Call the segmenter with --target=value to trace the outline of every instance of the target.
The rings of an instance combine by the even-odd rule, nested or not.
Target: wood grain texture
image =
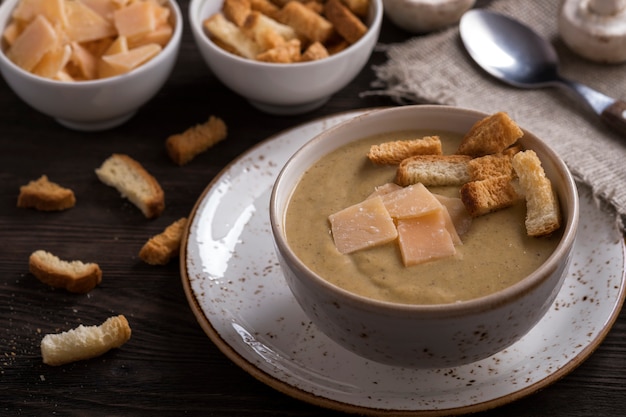
[[[180,57],[168,84],[124,126],[105,132],[87,133],[71,131],[29,108],[0,79],[0,415],[15,416],[252,416],[338,416],[342,413],[325,410],[289,397],[261,383],[228,360],[201,330],[185,298],[177,263],[157,267],[143,264],[137,254],[145,241],[176,219],[187,215],[207,185],[229,162],[267,137],[308,120],[346,110],[394,104],[380,97],[359,98],[375,78],[371,65],[385,61],[384,55],[377,52],[359,76],[321,109],[305,115],[290,117],[275,117],[258,112],[211,76],[195,48],[189,29],[185,29]],[[547,389],[479,416],[622,416],[626,407],[626,317],[624,312],[595,353],[577,369]],[[45,333],[63,331],[81,324],[98,324],[113,314],[126,314],[134,333],[127,344],[96,359],[58,367],[45,366],[40,359],[39,342]],[[160,218],[148,221],[113,189],[99,182],[93,171],[113,152],[127,153],[141,162],[160,182],[166,194],[166,209]],[[36,249],[46,249],[61,257],[99,263],[103,271],[103,284],[84,296],[46,287],[28,273],[28,255]],[[208,118],[212,113],[223,118],[229,127],[228,139],[181,168],[169,161],[163,144],[168,134],[177,133]],[[45,213],[15,207],[20,186],[43,174],[76,192],[77,207],[58,213]],[[401,41],[410,37],[384,21],[381,42]],[[186,17],[188,1],[179,2]]]

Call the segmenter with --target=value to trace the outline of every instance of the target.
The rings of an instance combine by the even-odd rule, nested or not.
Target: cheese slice
[[[159,26],[154,30],[143,35],[139,37],[134,37],[129,40],[129,47],[134,48],[148,44],[153,43],[165,47],[171,38],[173,34],[173,30],[172,26],[168,24],[164,24]]]
[[[423,184],[417,183],[386,194],[381,197],[387,209],[392,217],[398,219],[404,219],[418,217],[440,209],[443,206]]]
[[[137,48],[131,49],[126,52],[123,52],[112,55],[106,55],[102,57],[98,72],[99,77],[102,78],[120,75],[128,72],[141,65],[154,57],[162,50],[161,46],[154,44],[149,44]]]
[[[450,236],[454,245],[462,245],[463,243],[457,231],[448,209],[442,205],[442,215],[444,219],[446,229]]]
[[[107,37],[102,39],[94,41],[88,42],[82,44],[91,54],[98,58],[105,54],[105,53],[111,46],[114,43],[115,39],[111,37]]]
[[[72,42],[71,45],[72,52],[71,59],[78,71],[78,78],[87,80],[94,79],[97,74],[98,62],[95,56],[80,44],[76,42]]]
[[[157,25],[157,20],[155,14],[155,5],[150,2],[135,2],[126,7],[115,11],[113,15],[114,17],[114,23],[117,30],[118,34],[130,38],[144,35],[156,29]]]
[[[72,52],[70,45],[60,45],[55,48],[47,52],[33,69],[32,72],[37,75],[48,78],[54,78],[66,66],[70,59]]]
[[[107,21],[112,22],[113,20],[113,14],[117,8],[116,4],[111,0],[75,0],[81,3],[88,7],[97,13]]]
[[[336,247],[340,253],[344,254],[390,242],[396,239],[398,234],[395,225],[380,196],[378,196],[354,205],[340,211],[329,216],[332,234]]]
[[[17,65],[27,71],[31,71],[36,66],[46,53],[54,49],[57,45],[57,35],[55,30],[48,20],[44,16],[40,14],[33,20],[15,40],[12,46],[7,52],[7,57]]]
[[[411,266],[438,259],[455,255],[456,251],[454,243],[446,227],[446,223],[444,215],[444,209],[442,208],[423,216],[409,219],[398,220],[397,230],[400,249],[405,266]]]
[[[64,26],[67,26],[66,8],[65,10],[66,0],[20,0],[13,12],[12,18],[26,22],[33,20],[38,15],[43,15],[47,20],[53,24],[58,23]]]
[[[66,27],[68,37],[70,41],[81,42],[85,42],[97,40],[116,35],[115,27],[108,21],[91,8],[80,2],[72,1],[66,4],[67,17],[68,23]]]
[[[39,14],[44,14],[45,6],[47,0],[22,0],[17,3],[15,8],[12,13],[13,19],[24,21],[30,21],[35,18]]]
[[[155,17],[156,25],[157,27],[166,24],[170,25],[168,23],[170,16],[171,12],[169,8],[159,4],[159,2],[154,0],[146,0],[153,5],[153,12]]]
[[[118,36],[112,44],[108,48],[102,55],[114,55],[120,53],[125,53],[129,51],[127,39],[125,36]]]
[[[72,82],[77,81],[66,71],[68,70],[64,69],[60,71],[52,78],[59,81],[68,82]]]
[[[2,35],[2,38],[6,44],[10,47],[15,41],[20,34],[21,30],[16,21],[13,21],[7,25]]]
[[[469,229],[471,227],[472,219],[460,198],[443,196],[438,194],[433,194],[446,208],[454,225],[456,232],[461,236],[465,234]]]
[[[383,196],[392,192],[395,191],[402,189],[402,187],[394,183],[385,183],[385,184],[375,187],[375,190],[366,198],[372,198],[376,196]]]

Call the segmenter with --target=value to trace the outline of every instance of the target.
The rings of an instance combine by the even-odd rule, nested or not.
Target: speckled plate
[[[268,211],[271,188],[283,164],[305,142],[328,127],[355,116],[362,111],[353,111],[313,121],[284,132],[265,141],[233,162],[208,186],[192,211],[181,251],[181,265],[183,284],[190,304],[201,326],[214,343],[234,362],[261,381],[288,395],[327,408],[370,415],[445,415],[470,413],[499,406],[530,394],[554,382],[575,368],[591,354],[610,329],[620,310],[624,297],[624,244],[610,216],[598,209],[587,190],[581,186],[581,222],[571,270],[553,307],[531,332],[511,347],[485,360],[457,368],[421,370],[387,366],[369,361],[348,352],[327,338],[309,321],[292,296],[284,280],[275,255],[270,229]]]

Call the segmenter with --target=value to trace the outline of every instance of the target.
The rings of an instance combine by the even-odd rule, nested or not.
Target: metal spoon
[[[562,77],[558,70],[558,57],[552,45],[528,27],[515,20],[501,14],[479,9],[474,9],[465,13],[461,19],[459,26],[461,39],[470,56],[487,72],[497,78],[516,87],[529,88],[551,87],[555,86],[569,88],[581,99],[609,126],[626,137],[626,102],[609,97],[589,87]]]

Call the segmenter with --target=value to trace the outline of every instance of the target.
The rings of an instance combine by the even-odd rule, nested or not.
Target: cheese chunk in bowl
[[[552,304],[566,276],[578,225],[578,200],[575,182],[561,159],[545,143],[528,131],[518,129],[503,149],[489,155],[476,155],[476,147],[465,141],[467,133],[482,121],[499,119],[503,114],[489,115],[470,110],[444,106],[407,106],[373,111],[336,126],[312,139],[293,155],[278,176],[271,195],[270,220],[278,257],[289,287],[312,322],[337,343],[358,354],[378,362],[418,368],[457,366],[489,357],[520,339],[543,317]],[[382,144],[436,138],[442,142],[432,155],[409,156],[398,162],[378,164],[368,158],[368,150]],[[546,228],[537,234],[533,222],[538,212],[536,189],[525,182],[545,185]],[[511,158],[506,177],[492,163],[489,169],[476,169],[476,162],[498,158],[499,153]],[[436,160],[447,167],[428,178],[418,176],[417,164]],[[483,201],[471,193],[493,183],[498,191]],[[410,161],[413,177],[410,185],[400,173]],[[532,166],[532,174],[523,170]]]
[[[127,3],[103,0],[78,1],[60,0],[49,1],[5,0],[0,7],[0,31],[2,35],[0,57],[0,71],[7,83],[18,96],[33,108],[56,119],[65,126],[84,131],[107,129],[123,123],[158,92],[169,76],[177,57],[182,33],[182,17],[176,1],[170,0],[139,0]]]

